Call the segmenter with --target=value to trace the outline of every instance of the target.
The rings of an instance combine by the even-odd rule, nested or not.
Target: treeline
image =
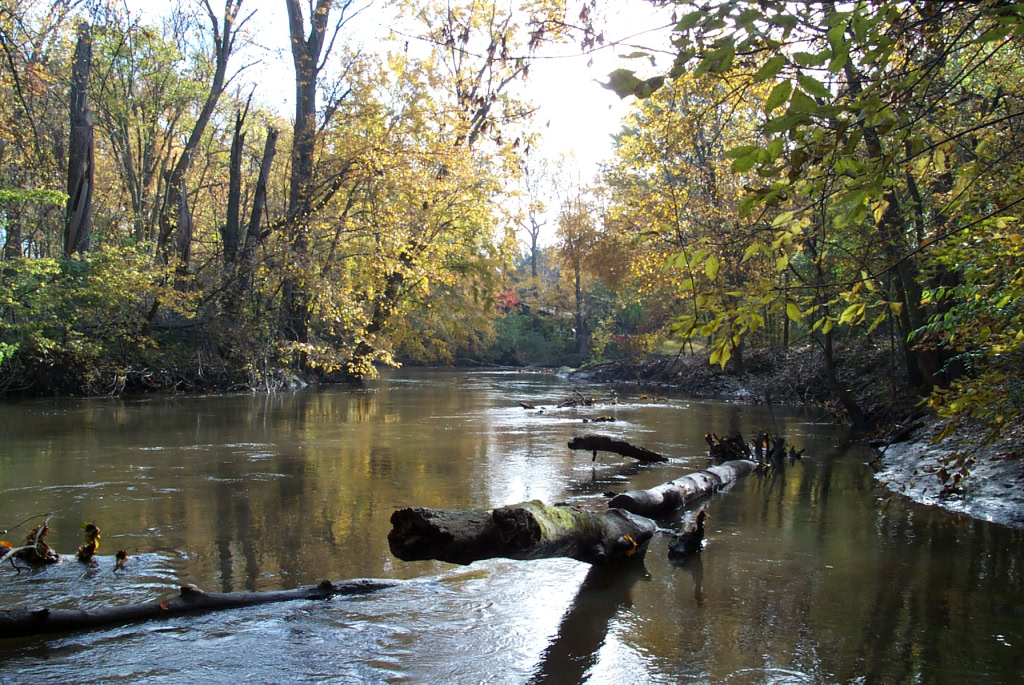
[[[150,23],[128,13],[122,3],[75,0],[5,0],[0,7],[0,88],[6,105],[0,114],[0,392],[117,393],[129,390],[272,387],[301,378],[362,377],[397,355],[449,362],[459,350],[481,350],[493,343],[493,304],[504,268],[514,254],[511,219],[502,200],[532,142],[526,127],[531,108],[512,92],[529,69],[525,55],[556,34],[546,28],[545,6],[525,25],[492,2],[453,6],[405,1],[395,11],[418,18],[416,41],[404,39],[370,53],[351,47],[345,38],[361,4],[347,0],[287,1],[287,21],[263,27],[290,49],[292,83],[253,83],[249,76],[268,37],[252,35],[258,9],[248,0],[229,0],[218,8],[208,0],[182,0]],[[266,105],[288,89],[295,107],[292,117]]]
[[[570,159],[548,166],[530,156],[529,105],[515,98],[513,86],[529,73],[531,49],[572,34],[591,48],[607,40],[590,9],[571,17],[563,2],[530,3],[530,14],[511,14],[487,3],[403,4],[402,11],[421,20],[421,40],[372,55],[355,53],[342,42],[353,4],[318,0],[311,18],[287,1],[296,113],[291,117],[254,105],[235,57],[249,38],[242,0],[231,0],[219,14],[204,0],[177,9],[162,27],[144,26],[116,8],[67,0],[4,2],[0,19],[4,54],[0,81],[8,106],[0,115],[0,224],[4,245],[0,284],[0,387],[97,392],[191,384],[273,386],[291,373],[360,376],[395,357],[446,362],[463,356],[499,363],[570,363],[686,347],[739,372],[752,349],[806,346],[822,361],[823,384],[854,424],[871,420],[862,389],[849,381],[848,350],[886,348],[892,389],[924,397],[947,418],[985,418],[997,429],[1019,418],[1024,395],[1017,370],[1024,364],[1020,207],[1024,201],[1024,12],[1018,4],[910,2],[796,3],[725,0],[675,7],[669,43],[633,51],[637,66],[612,72],[607,87],[636,101],[616,140],[616,154],[597,179],[582,178]],[[529,247],[515,265],[517,228]]]
[[[871,420],[858,384],[842,379],[842,349],[891,347],[891,367],[884,370],[900,392],[921,395],[955,427],[958,418],[987,419],[996,431],[1020,417],[1024,394],[1018,370],[1024,367],[1024,281],[1021,209],[1024,198],[1024,8],[997,0],[972,3],[912,2],[799,3],[717,0],[675,8],[671,43],[633,54],[638,66],[613,72],[608,87],[637,101],[617,140],[617,157],[588,191],[587,211],[597,229],[586,260],[591,276],[612,286],[620,301],[643,306],[649,331],[669,328],[677,341],[706,343],[710,362],[740,370],[751,347],[805,345],[822,360],[824,382],[850,422],[864,424]],[[650,67],[666,47],[676,56],[670,65]],[[559,220],[563,230],[575,223],[570,211]]]

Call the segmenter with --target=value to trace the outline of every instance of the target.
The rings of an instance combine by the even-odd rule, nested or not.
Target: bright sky
[[[614,92],[604,88],[600,83],[608,81],[607,75],[618,68],[634,69],[640,75],[651,65],[646,59],[628,60],[621,56],[637,51],[636,44],[666,45],[664,33],[646,33],[668,23],[664,9],[657,10],[642,0],[630,0],[626,2],[608,2],[606,41],[621,41],[632,45],[606,47],[587,55],[580,55],[578,45],[567,45],[541,50],[544,55],[565,55],[552,59],[537,59],[531,69],[528,93],[540,108],[536,121],[545,139],[543,149],[547,157],[554,158],[560,153],[572,152],[579,163],[582,178],[587,179],[594,175],[600,162],[611,156],[613,135],[617,132],[633,98],[620,99]]]
[[[536,123],[544,137],[543,154],[551,158],[572,151],[579,162],[585,177],[593,175],[599,162],[611,154],[611,137],[617,130],[631,98],[624,101],[597,82],[606,81],[608,72],[623,66],[641,71],[647,63],[643,60],[623,60],[621,55],[633,52],[635,47],[607,47],[582,56],[577,44],[545,47],[540,53],[545,56],[532,64],[526,93],[539,107]],[[258,52],[262,62],[246,71],[245,80],[259,84],[256,97],[289,113],[294,90],[291,58],[288,49],[288,21],[283,0],[247,0],[243,5],[243,14],[257,10],[247,26],[253,33],[255,42],[266,49]],[[644,0],[609,0],[605,9],[608,42],[632,38],[637,43],[665,44],[663,38],[641,33],[666,23],[664,9],[656,10]],[[343,30],[339,38],[372,50],[386,39],[393,26],[390,10],[380,10],[382,3],[366,3],[370,7],[354,18]],[[148,18],[166,11],[166,5],[148,0],[126,0],[132,12]],[[232,59],[236,67],[255,58],[246,54]],[[213,1],[214,10],[221,10],[221,3]]]

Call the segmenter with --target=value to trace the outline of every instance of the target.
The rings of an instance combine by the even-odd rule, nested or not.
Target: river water
[[[1019,531],[891,499],[873,482],[867,450],[802,411],[677,397],[644,399],[637,388],[617,388],[617,403],[582,409],[554,409],[574,388],[610,400],[612,391],[541,374],[402,370],[359,389],[336,388],[290,394],[136,399],[28,401],[0,406],[0,529],[51,511],[49,544],[71,555],[81,542],[83,521],[93,521],[104,531],[97,564],[69,561],[35,572],[0,568],[0,605],[87,608],[157,599],[190,582],[208,591],[269,590],[361,577],[406,579],[403,585],[374,594],[319,602],[299,601],[118,626],[83,633],[0,641],[0,682],[672,683],[966,682],[1019,683],[1024,675],[1024,535]],[[668,531],[693,518],[695,506],[663,519],[642,565],[610,574],[567,559],[531,561],[492,560],[461,567],[438,562],[401,562],[390,555],[386,540],[391,512],[402,507],[486,508],[533,499],[605,509],[605,492],[650,486],[706,466],[704,432],[747,434],[772,427],[806,450],[804,459],[769,477],[751,476],[700,504],[708,511],[708,546],[701,558],[679,568],[667,560]],[[596,429],[671,456],[670,463],[647,467],[616,455],[569,451],[568,439]],[[117,549],[131,553],[125,573],[112,572]],[[617,422],[584,426],[581,418],[612,414]],[[28,531],[28,524],[1,537],[17,544]],[[542,412],[521,409],[520,400],[546,407]]]

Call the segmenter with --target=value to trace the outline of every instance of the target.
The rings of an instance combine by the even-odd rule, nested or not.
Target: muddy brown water
[[[81,608],[144,601],[172,594],[185,581],[211,591],[268,590],[359,577],[399,578],[410,582],[378,594],[319,602],[293,602],[104,628],[83,633],[0,641],[0,682],[692,683],[949,682],[1020,683],[1024,674],[1024,540],[1020,531],[892,500],[873,482],[866,450],[835,427],[816,425],[800,410],[674,397],[644,400],[636,388],[617,388],[618,404],[582,409],[551,408],[576,385],[551,375],[496,372],[398,371],[361,389],[336,388],[290,394],[115,400],[30,401],[0,405],[0,529],[42,512],[52,512],[50,544],[72,554],[80,542],[82,521],[95,521],[103,531],[98,563],[86,567],[72,560],[34,573],[0,568],[0,605]],[[602,510],[605,491],[650,486],[705,466],[704,431],[753,433],[773,425],[807,451],[804,459],[772,477],[750,477],[699,505],[707,508],[709,545],[700,559],[678,568],[667,560],[668,533],[656,535],[641,567],[610,574],[564,558],[526,562],[494,560],[461,567],[435,562],[402,563],[388,552],[389,515],[399,507],[485,508],[534,498]],[[618,418],[598,430],[670,455],[670,463],[648,466],[614,455],[570,452],[565,443],[575,434],[594,431],[580,420],[600,413]],[[666,531],[693,517],[693,506],[658,522]],[[118,548],[132,554],[124,574],[111,572]],[[1,537],[17,542],[28,532],[25,525]],[[542,413],[521,409],[519,400],[546,407]],[[609,387],[579,387],[606,399]]]

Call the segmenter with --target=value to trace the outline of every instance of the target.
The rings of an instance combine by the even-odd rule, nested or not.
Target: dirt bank
[[[896,444],[880,450],[876,479],[891,491],[928,505],[933,505],[981,519],[1013,527],[1024,528],[1024,461],[1020,453],[1021,440],[1024,436],[1024,426],[1020,425],[1005,429],[1000,439],[993,444],[984,446],[985,428],[979,425],[968,426],[940,442],[932,444],[931,439],[940,429],[938,420],[932,419],[916,432],[914,441]],[[958,485],[953,485],[959,469],[956,465],[961,455],[970,461],[967,465],[968,476]],[[940,475],[946,476],[945,483],[940,479]]]
[[[834,404],[830,395],[821,352],[817,346],[807,343],[786,349],[749,351],[745,354],[742,370],[737,370],[731,362],[726,369],[710,364],[706,354],[658,355],[639,360],[625,360],[593,365],[574,372],[572,378],[590,381],[671,387],[699,397],[727,397],[759,402],[767,400],[777,403],[822,406],[826,421],[829,417],[838,422],[845,420],[841,410]],[[837,351],[837,377],[854,395],[863,410],[881,423],[896,419],[888,416],[894,392],[891,383],[894,376],[890,371],[887,348],[879,345],[859,345]],[[895,414],[905,414],[908,403],[898,403]]]
[[[981,447],[986,435],[984,425],[963,426],[956,435],[933,445],[930,440],[940,429],[938,418],[931,417],[911,436],[911,440],[879,450],[876,479],[889,490],[919,502],[1009,526],[1024,527],[1024,423],[1005,429],[998,443]],[[639,361],[621,361],[595,365],[575,372],[572,377],[580,380],[671,387],[697,396],[741,399],[762,403],[767,396],[772,402],[821,406],[823,421],[843,422],[845,416],[831,400],[819,350],[806,344],[780,350],[747,353],[742,373],[709,364],[705,355],[655,356]],[[914,410],[919,398],[898,395],[891,385],[894,377],[889,356],[884,346],[844,349],[836,375],[853,393],[862,408],[876,423],[879,434],[889,432],[893,424]],[[969,475],[956,484],[960,454],[972,460],[966,465]],[[944,468],[945,483],[938,477]]]

